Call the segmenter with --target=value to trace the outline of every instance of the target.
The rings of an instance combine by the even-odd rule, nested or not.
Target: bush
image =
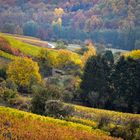
[[[64,89],[63,96],[63,101],[66,102],[72,102],[72,101],[74,97],[73,93],[69,91],[65,90]]]
[[[10,99],[10,102],[9,100],[10,105],[16,107],[18,109],[26,111],[29,111],[30,105],[30,99],[26,98],[27,97],[18,96],[17,97]]]
[[[11,80],[9,79],[6,80],[1,83],[1,85],[3,88],[7,88],[13,90],[13,91],[17,91],[18,86]]]
[[[9,102],[10,99],[15,97],[17,93],[17,92],[7,88],[4,89],[0,91],[2,92],[0,94],[3,99],[4,100],[8,102]]]
[[[45,115],[47,115],[53,117],[60,118],[67,117],[71,116],[74,111],[74,108],[73,107],[68,105],[64,105],[64,103],[63,103],[59,100],[50,100],[46,102],[45,109]]]
[[[3,69],[0,69],[0,77],[4,78],[5,80],[7,75],[6,74],[6,69],[5,68],[1,68]]]
[[[9,41],[5,38],[0,36],[0,50],[1,50],[8,53],[18,56],[22,55],[21,51],[18,49],[12,47]]]
[[[99,117],[98,120],[98,128],[101,129],[102,127],[102,129],[106,128],[109,124],[110,123],[110,119],[107,115],[103,115]]]
[[[45,104],[47,100],[57,99],[61,99],[61,94],[58,89],[52,86],[48,86],[46,89],[46,87],[38,86],[38,87],[37,89],[34,85],[32,88],[32,93],[34,90],[34,95],[31,102],[32,105],[31,110],[33,113],[39,114],[43,115],[45,111]]]
[[[140,140],[140,129],[139,127],[136,131],[134,138],[134,140]]]
[[[138,140],[140,139],[139,135],[140,137],[140,122],[136,119],[131,119],[123,126],[115,126],[114,128],[107,130],[110,131],[111,136],[118,137],[120,137],[126,140]]]

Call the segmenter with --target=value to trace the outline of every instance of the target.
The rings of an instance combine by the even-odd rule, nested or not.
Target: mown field
[[[46,140],[44,139],[51,140],[117,140],[117,138],[110,137],[108,134],[100,130],[94,130],[92,127],[76,123],[69,122],[51,118],[49,117],[45,117],[17,110],[3,107],[0,107],[0,138],[1,140],[10,139],[17,139],[28,140],[26,139],[35,140]]]

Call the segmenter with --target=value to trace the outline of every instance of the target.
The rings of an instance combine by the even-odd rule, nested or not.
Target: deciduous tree
[[[7,71],[8,78],[13,81],[18,85],[22,87],[27,87],[29,86],[32,79],[33,77],[37,83],[41,82],[41,77],[39,73],[39,69],[38,64],[31,59],[27,58],[19,58],[17,59],[16,59],[12,62],[9,64]]]

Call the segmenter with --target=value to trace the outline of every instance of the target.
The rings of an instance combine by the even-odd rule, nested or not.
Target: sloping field
[[[32,140],[117,140],[117,138],[113,138],[109,136],[104,132],[99,130],[95,130],[88,126],[83,125],[76,123],[69,122],[51,118],[49,117],[45,117],[17,110],[3,107],[0,107],[0,139],[3,140],[13,139]]]
[[[33,57],[37,56],[42,49],[43,47],[34,45],[29,44],[31,43],[26,43],[17,39],[14,38],[14,36],[7,34],[9,35],[1,33],[0,32],[0,37],[4,38],[7,42],[8,40],[9,46],[10,47],[13,49],[19,50],[22,54],[26,56],[26,55],[29,56]],[[11,60],[15,58],[16,56],[13,55],[15,54],[6,53],[8,52],[2,51],[0,48],[0,57],[6,58],[7,59],[11,59]],[[57,51],[53,49],[48,48],[43,48],[49,50],[50,50],[50,53],[56,55],[57,53]],[[23,36],[23,40],[25,38],[29,39],[28,38]],[[4,42],[0,42],[0,46],[1,44],[2,43]],[[5,47],[7,50],[6,46]]]
[[[5,34],[5,35],[13,37],[14,39],[19,40],[26,43],[37,46],[47,48],[48,46],[48,42],[47,41],[43,41],[38,38],[26,36],[13,34]]]
[[[82,106],[74,105],[76,112],[75,117],[79,117],[85,119],[85,118],[91,120],[98,121],[98,118],[102,117],[106,116],[105,117],[109,118],[111,123],[116,124],[126,124],[124,123],[129,122],[129,120],[135,119],[139,121],[140,121],[140,114],[138,114],[124,113],[120,112],[112,111],[100,109],[91,108]]]
[[[27,55],[35,56],[38,55],[39,52],[42,48],[41,47],[29,44],[16,39],[12,36],[9,36],[4,34],[0,34],[0,36],[4,37],[5,39],[9,41],[10,45],[14,48],[18,49],[23,53]]]

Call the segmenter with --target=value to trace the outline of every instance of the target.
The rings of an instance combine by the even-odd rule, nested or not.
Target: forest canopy
[[[126,50],[139,49],[140,39],[140,15],[140,1],[136,0],[85,0],[79,0],[75,1],[71,0],[63,0],[59,1],[55,0],[29,0],[31,1],[23,0],[9,0],[0,1],[0,31],[2,32],[20,34],[31,36],[38,37],[44,40],[50,40],[55,41],[59,39],[62,39],[66,41],[73,42],[85,41],[87,39],[92,39],[93,42],[98,43],[106,44],[107,47],[120,48]]]

